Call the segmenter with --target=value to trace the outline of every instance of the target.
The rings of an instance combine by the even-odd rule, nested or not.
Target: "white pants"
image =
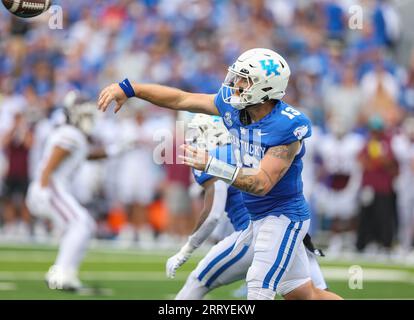
[[[286,294],[312,279],[316,287],[326,290],[326,285],[317,260],[310,254],[312,261],[310,265],[303,240],[309,226],[309,220],[295,223],[283,216],[279,217],[270,216],[260,220],[251,222],[248,229],[234,233],[227,237],[211,248],[207,255],[200,261],[196,268],[190,275],[185,284],[176,297],[177,300],[195,300],[202,299],[204,295],[213,289],[245,278],[251,291],[268,290],[273,299],[276,292],[282,295]]]
[[[285,295],[307,282],[311,280],[310,273],[309,262],[303,240],[309,228],[310,220],[295,222],[282,215],[281,217],[272,216],[268,216],[260,220],[252,221],[251,226],[248,230],[252,235],[252,244],[254,248],[253,262],[248,271],[246,279],[248,287],[248,299],[274,299],[274,292],[281,295]]]
[[[325,280],[315,254],[313,253],[308,250],[306,250],[307,255],[309,260],[310,273],[312,281],[315,287],[322,290],[326,290],[328,287]]]
[[[77,271],[86,251],[90,239],[94,234],[96,227],[95,222],[86,209],[82,207],[72,195],[66,191],[64,187],[56,183],[50,182],[50,201],[42,207],[48,212],[35,212],[39,209],[35,205],[37,196],[41,202],[42,200],[36,194],[36,188],[29,187],[28,199],[27,203],[32,214],[44,217],[49,216],[56,227],[63,229],[63,235],[60,243],[58,255],[55,264],[65,269]],[[33,184],[39,182],[32,182]]]

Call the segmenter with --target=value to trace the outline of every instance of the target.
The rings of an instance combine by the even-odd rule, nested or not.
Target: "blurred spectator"
[[[194,220],[192,216],[191,205],[191,200],[188,192],[191,182],[191,171],[189,167],[181,163],[178,157],[180,150],[176,140],[181,140],[184,144],[184,137],[177,135],[177,131],[174,131],[174,142],[166,152],[173,152],[172,162],[164,165],[166,172],[166,179],[165,184],[163,187],[166,204],[169,215],[169,231],[173,234],[183,237],[189,234],[194,224]]]
[[[403,85],[402,98],[401,96],[402,103],[406,110],[412,113],[414,112],[414,50],[412,50],[411,55],[409,66],[405,76],[403,80]]]
[[[401,34],[401,24],[399,15],[392,0],[381,0],[376,2],[373,14],[373,19],[375,27],[375,35],[379,43],[391,47],[395,46],[400,38]]]
[[[361,206],[359,217],[359,223],[356,246],[359,251],[363,251],[369,243],[374,242],[389,252],[391,249],[395,235],[397,219],[395,195],[393,188],[393,182],[398,173],[398,166],[391,145],[391,136],[386,130],[384,120],[378,116],[374,116],[369,119],[368,125],[369,127],[369,133],[363,149],[359,156],[359,160],[361,164],[363,173],[362,175]]]
[[[152,137],[155,129],[144,113],[145,107],[139,107],[130,106],[129,111],[129,116],[124,114],[124,118],[120,123],[118,129],[120,133],[119,138],[124,144],[136,144],[135,148],[124,154],[118,159],[118,173],[116,177],[117,191],[118,198],[127,211],[130,223],[120,232],[120,238],[131,236],[131,232],[134,240],[138,240],[142,233],[146,231],[145,229],[150,227],[148,224],[148,208],[155,198],[162,176],[159,171],[159,167],[153,162],[152,151],[154,144]]]
[[[16,113],[14,117],[11,129],[3,136],[2,143],[7,158],[8,168],[5,178],[4,193],[5,202],[3,219],[4,223],[3,231],[6,236],[15,236],[19,234],[22,236],[29,236],[31,227],[31,221],[29,212],[25,204],[25,198],[29,182],[28,163],[28,156],[32,141],[32,136],[24,115],[21,113]]]
[[[319,174],[319,181],[316,185],[315,190],[315,205],[322,214],[330,219],[330,229],[331,233],[328,251],[329,255],[338,256],[346,246],[350,249],[353,245],[353,237],[355,229],[355,217],[358,211],[358,197],[357,197],[361,182],[361,169],[358,162],[358,155],[361,151],[364,143],[363,138],[359,135],[347,130],[347,124],[342,118],[336,117],[332,117],[328,122],[329,131],[319,137],[316,152],[320,159]]]
[[[341,119],[341,125],[344,126],[344,130],[348,131],[353,129],[359,125],[359,116],[362,110],[363,103],[362,92],[357,82],[357,78],[355,72],[355,65],[349,62],[345,67],[339,83],[333,83],[326,88],[324,99],[324,106],[327,118]]]
[[[403,109],[398,105],[399,90],[399,86],[395,77],[384,69],[383,65],[377,65],[374,71],[367,73],[361,81],[365,105],[362,112],[362,120],[365,124],[370,116],[377,114],[383,119],[387,128],[395,128],[399,123],[403,114]]]
[[[371,115],[378,114],[384,119],[387,128],[398,130],[406,111],[414,111],[414,58],[409,62],[398,59],[401,50],[411,46],[407,31],[403,29],[399,11],[404,10],[404,3],[390,0],[319,0],[299,1],[277,0],[231,1],[213,0],[175,0],[69,1],[54,0],[64,11],[63,30],[50,30],[47,26],[47,15],[32,19],[19,19],[0,9],[0,137],[4,137],[14,125],[16,113],[23,113],[33,129],[33,144],[30,150],[29,177],[35,167],[45,139],[55,120],[53,115],[62,103],[62,98],[70,89],[78,89],[95,98],[103,85],[128,77],[139,82],[157,82],[196,92],[215,93],[220,86],[228,66],[242,51],[255,47],[269,47],[286,56],[292,71],[286,101],[305,112],[323,132],[331,117],[340,119],[347,132],[355,128],[364,133]],[[163,202],[167,202],[171,219],[170,228],[183,235],[192,225],[188,196],[189,174],[182,165],[157,166],[157,173],[148,168],[149,193],[153,195],[153,181],[167,184],[163,196],[150,204],[151,212],[165,212]],[[122,188],[118,188],[120,178],[113,175],[125,159],[118,158],[104,161],[100,166],[101,174],[92,174],[86,166],[80,170],[76,189],[83,200],[88,202],[98,194],[99,213],[116,208],[123,212],[122,203],[134,193],[134,197],[142,191],[131,190],[129,194]],[[103,144],[110,144],[119,130],[138,133],[140,125],[126,125],[121,118],[108,115],[98,121],[97,139],[102,138]],[[313,171],[317,164],[313,153],[320,144],[317,134],[307,145],[309,154],[304,170],[305,191],[309,199],[318,197],[313,184],[316,178]],[[145,114],[151,128],[170,127],[171,114],[159,109],[156,114],[148,110]],[[349,7],[356,4],[363,8],[363,29],[348,28]],[[0,174],[7,169],[5,150],[0,149]],[[115,235],[121,228],[123,219],[117,219]],[[312,227],[326,229],[324,225],[318,226],[316,218]],[[158,229],[163,229],[164,221],[157,221]],[[314,218],[321,213],[314,209]],[[98,182],[93,178],[99,175]]]

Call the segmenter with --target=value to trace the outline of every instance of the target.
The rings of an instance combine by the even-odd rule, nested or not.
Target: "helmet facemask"
[[[258,78],[254,77],[250,77],[247,75],[229,68],[227,75],[223,83],[222,97],[225,103],[229,103],[235,108],[239,110],[243,110],[246,106],[259,103],[261,101],[253,101],[252,89],[258,81]]]

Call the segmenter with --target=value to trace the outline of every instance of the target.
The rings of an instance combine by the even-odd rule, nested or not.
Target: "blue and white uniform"
[[[240,237],[249,224],[249,214],[243,203],[242,193],[237,189],[224,183],[223,181],[219,180],[215,182],[215,191],[213,203],[213,208],[221,205],[215,202],[222,202],[222,212],[217,212],[217,209],[213,209],[209,216],[196,233],[202,229],[205,236],[201,236],[202,239],[217,226],[217,220],[222,219],[224,211],[231,223],[235,231],[212,247],[207,254],[199,263],[196,268],[189,276],[184,286],[176,296],[176,300],[202,299],[205,294],[213,289],[245,278],[248,269],[252,260],[252,252],[247,245],[239,248],[235,248],[236,243],[240,242]],[[213,155],[226,161],[231,153],[231,144],[212,151]],[[193,170],[193,174],[195,179],[198,184],[202,185],[213,177],[203,172],[197,170]],[[212,224],[212,228],[208,229],[208,225],[212,220],[216,222]],[[196,240],[196,246],[201,244],[199,240]],[[195,234],[190,237],[190,241],[194,241],[192,238]]]
[[[249,226],[250,215],[243,202],[243,195],[241,191],[234,187],[226,185],[227,189],[225,201],[225,212],[231,223],[235,231],[211,248],[207,255],[201,260],[195,270],[191,273],[183,287],[175,298],[179,300],[198,299],[202,299],[206,293],[215,288],[240,280],[245,279],[248,270],[252,263],[254,255],[254,246],[248,244],[246,240],[247,230]],[[326,285],[318,263],[315,257],[312,256],[311,273],[312,279],[316,286],[321,289],[326,289]],[[232,151],[231,144],[217,149],[210,154],[222,160],[224,156],[227,162],[231,162]],[[193,170],[194,177],[197,183],[202,185],[213,177],[203,172],[197,170]],[[224,183],[219,180],[218,183]]]
[[[253,261],[248,271],[246,280],[248,285],[249,293],[254,292],[254,296],[249,296],[248,299],[273,299],[275,292],[284,295],[310,280],[309,262],[302,241],[309,228],[310,210],[303,194],[303,184],[301,178],[302,166],[302,158],[305,152],[305,147],[303,142],[301,147],[287,172],[266,196],[261,197],[242,192],[244,202],[250,214],[252,222],[244,233],[245,242],[237,245],[239,247],[251,243],[254,251]],[[305,115],[284,102],[279,100],[270,113],[257,122],[244,125],[241,120],[241,111],[234,108],[228,103],[224,102],[222,90],[228,90],[222,87],[215,98],[215,104],[224,122],[232,137],[232,143],[234,151],[234,159],[238,167],[258,168],[260,162],[269,148],[280,145],[286,145],[303,140],[311,136],[311,122]]]
[[[228,186],[227,193],[225,208],[225,212],[231,223],[235,231],[240,231],[246,229],[249,223],[249,214],[247,209],[244,204],[243,199],[242,193],[236,188],[232,186]],[[202,185],[214,177],[207,174],[207,173],[197,170],[193,169],[193,175],[196,182],[200,185]],[[229,145],[218,149],[224,150],[230,154],[231,154],[231,145]],[[215,155],[218,156],[217,152]]]

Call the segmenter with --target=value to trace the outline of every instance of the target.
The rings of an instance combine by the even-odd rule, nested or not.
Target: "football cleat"
[[[53,265],[46,274],[45,279],[47,284],[49,288],[53,290],[76,291],[80,290],[83,286],[77,276],[77,272],[70,270],[65,270],[58,266]]]

